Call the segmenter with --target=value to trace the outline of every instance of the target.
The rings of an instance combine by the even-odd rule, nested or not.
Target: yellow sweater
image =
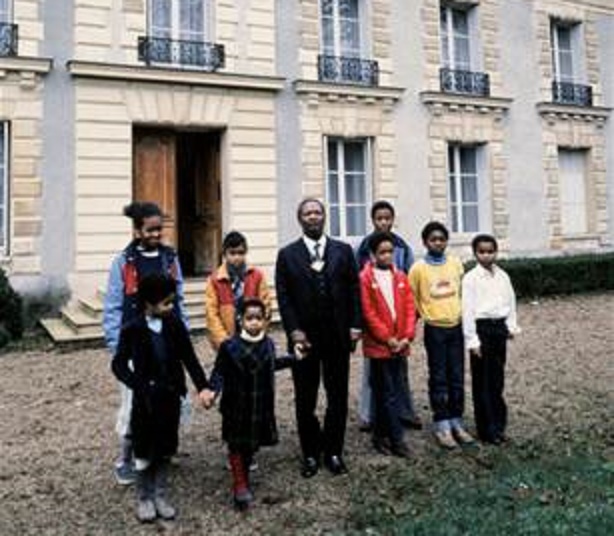
[[[461,323],[461,300],[460,296],[461,284],[461,279],[464,269],[459,258],[452,256],[447,256],[446,262],[441,265],[431,265],[422,260],[417,261],[412,267],[409,274],[409,279],[418,311],[425,322],[432,325],[442,327],[453,327]]]

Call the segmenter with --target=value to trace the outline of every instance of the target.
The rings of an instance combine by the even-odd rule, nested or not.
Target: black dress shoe
[[[415,430],[419,430],[423,429],[423,423],[421,419],[417,416],[413,416],[409,418],[402,418],[401,420],[402,424],[405,428]]]
[[[348,473],[348,470],[341,456],[334,455],[332,456],[327,456],[325,459],[325,464],[328,470],[335,476],[342,475]]]
[[[316,475],[319,469],[319,464],[316,458],[309,456],[303,459],[301,470],[301,475],[305,478],[310,478]]]

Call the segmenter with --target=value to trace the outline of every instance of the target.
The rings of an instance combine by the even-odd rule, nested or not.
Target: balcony
[[[447,68],[440,68],[440,75],[441,91],[448,93],[454,93],[486,97],[490,96],[490,86],[489,75],[485,73],[462,70],[454,70]]]
[[[147,36],[138,38],[138,59],[148,65],[165,64],[212,72],[224,67],[225,61],[225,51],[223,45],[199,41],[193,41],[177,40]]]
[[[552,84],[553,102],[559,104],[565,104],[586,107],[592,107],[593,103],[592,87],[591,86],[558,81],[554,80]]]
[[[341,84],[349,84],[365,86],[378,86],[379,82],[379,67],[376,61],[350,57],[318,55],[318,76],[320,81]]]
[[[18,26],[15,24],[0,22],[0,57],[17,56],[18,50]]]

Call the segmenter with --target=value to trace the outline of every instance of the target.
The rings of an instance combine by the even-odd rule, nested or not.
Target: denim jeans
[[[428,383],[430,404],[435,424],[445,421],[461,422],[464,409],[464,344],[462,328],[461,324],[451,328],[439,327],[425,324],[424,333],[424,342],[427,354],[429,376]]]

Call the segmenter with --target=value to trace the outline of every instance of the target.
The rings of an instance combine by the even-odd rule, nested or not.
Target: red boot
[[[253,500],[253,496],[249,487],[247,468],[244,463],[241,454],[229,454],[228,458],[229,460],[233,481],[233,486],[232,490],[235,507],[240,510],[245,510]]]

